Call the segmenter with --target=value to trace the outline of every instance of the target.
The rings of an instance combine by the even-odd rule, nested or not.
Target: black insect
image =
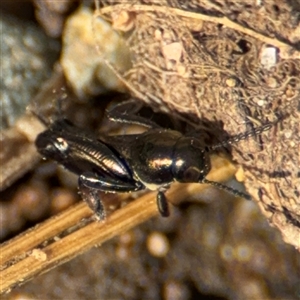
[[[99,138],[76,127],[65,119],[60,119],[51,124],[47,130],[39,134],[35,142],[37,149],[43,157],[55,160],[69,170],[79,175],[78,184],[83,198],[100,219],[104,219],[106,215],[104,207],[99,195],[99,190],[106,192],[117,193],[131,192],[146,189],[157,190],[157,204],[160,214],[165,217],[169,215],[168,203],[164,193],[171,183],[175,181],[186,183],[196,182],[210,184],[237,196],[250,200],[252,198],[247,194],[217,182],[209,181],[206,177],[211,168],[209,154],[216,149],[261,133],[271,128],[274,123],[269,123],[254,130],[237,135],[225,141],[209,147],[203,147],[201,143],[197,138],[185,136],[177,131],[161,128],[153,122],[136,115],[136,116],[121,113],[131,103],[127,102],[116,106],[109,114],[109,118],[115,121],[143,125],[149,129],[143,133],[134,135],[121,135]]]

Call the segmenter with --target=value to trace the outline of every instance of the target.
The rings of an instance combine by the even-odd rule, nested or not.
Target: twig
[[[19,133],[15,128],[0,131],[0,148],[2,148],[0,162],[1,167],[0,184],[0,192],[9,186],[19,178],[31,169],[33,165],[37,163],[40,159],[37,153],[35,146],[31,142],[27,141],[23,134]]]
[[[59,90],[66,85],[65,84],[63,74],[59,66],[57,64],[51,78],[44,83],[39,92],[34,98],[29,106],[29,110],[17,120],[14,126],[8,129],[0,131],[0,163],[1,167],[0,186],[0,191],[1,191],[8,187],[19,178],[23,176],[28,171],[40,160],[40,158],[33,143],[38,133],[44,130],[44,127],[36,117],[32,115],[30,111],[42,107],[49,107],[49,105],[55,97],[54,90]],[[37,113],[41,113],[38,110]]]
[[[156,196],[156,192],[151,192],[130,203],[123,208],[116,211],[104,222],[93,221],[88,224],[84,224],[81,220],[91,216],[91,212],[85,204],[81,203],[71,208],[22,234],[4,244],[0,249],[1,261],[0,272],[0,293],[9,292],[13,287],[18,286],[30,280],[36,276],[52,269],[97,245],[101,244],[113,237],[122,233],[128,230],[158,214],[155,200]],[[201,193],[207,186],[203,184],[173,184],[171,188],[167,191],[166,196],[174,203],[179,203],[191,197],[192,195]],[[209,180],[220,181],[226,181],[234,175],[236,168],[227,160],[218,156],[212,156],[212,162],[213,166],[208,178]]]
[[[199,20],[211,22],[222,24],[227,27],[238,31],[253,37],[267,44],[273,45],[279,48],[286,48],[292,46],[279,40],[275,38],[271,38],[264,35],[256,32],[251,29],[242,26],[230,20],[226,17],[217,17],[205,15],[198,12],[197,13],[181,10],[182,9],[168,7],[151,5],[143,5],[121,4],[117,4],[119,5],[108,6],[100,9],[100,14],[105,14],[114,12],[118,10],[124,10],[136,12],[158,12],[167,14],[171,14],[186,18]]]

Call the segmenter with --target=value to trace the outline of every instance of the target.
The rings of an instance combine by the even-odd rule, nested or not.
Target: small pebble
[[[61,62],[66,78],[77,96],[82,99],[92,96],[98,95],[102,92],[109,90],[125,91],[125,87],[103,60],[103,57],[109,61],[121,72],[128,70],[131,65],[129,50],[123,40],[117,32],[113,30],[110,24],[99,17],[95,18],[91,9],[85,8],[80,8],[71,16],[67,20],[63,34],[63,46],[61,58]]]
[[[168,240],[166,236],[159,232],[153,232],[148,236],[147,241],[147,247],[150,254],[156,257],[162,257],[166,256],[170,248],[170,245]]]
[[[17,118],[25,112],[25,109],[29,102],[36,94],[43,82],[50,77],[53,64],[58,57],[59,43],[45,36],[41,29],[30,22],[25,22],[1,12],[0,16],[1,38],[0,48],[1,54],[0,58],[1,74],[1,84],[0,88],[1,96],[0,105],[1,103],[0,126],[1,129],[13,126]]]

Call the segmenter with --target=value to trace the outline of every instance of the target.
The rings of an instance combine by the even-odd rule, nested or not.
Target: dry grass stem
[[[91,216],[91,212],[85,204],[81,203],[42,223],[6,243],[0,248],[1,258],[1,275],[0,280],[1,284],[0,289],[1,293],[8,292],[14,287],[22,284],[38,275],[46,272],[88,250],[96,245],[100,245],[106,241],[128,230],[158,214],[155,198],[157,193],[151,192],[130,203],[123,208],[116,211],[108,217],[105,222],[99,222],[92,219],[90,223],[81,221]],[[174,203],[179,203],[189,198],[194,194],[199,194],[207,186],[202,184],[173,184],[171,188],[167,191],[166,196]],[[213,168],[208,177],[211,180],[222,181],[227,180],[233,176],[236,170],[234,166],[225,159],[214,155],[212,160]]]
[[[13,127],[0,131],[0,149],[2,149],[0,157],[1,172],[0,181],[0,191],[1,191],[12,185],[16,180],[20,178],[34,166],[40,159],[33,142],[39,133],[44,130],[44,125],[30,112],[34,112],[45,117],[49,115],[49,109],[52,113],[53,108],[47,108],[56,98],[54,91],[60,91],[65,85],[62,72],[59,66],[56,66],[52,77],[44,83],[39,92],[28,107],[27,112],[17,120]],[[45,111],[41,112],[40,107],[46,107]]]
[[[274,38],[271,38],[244,27],[232,21],[225,17],[217,17],[205,15],[197,12],[197,13],[185,11],[177,8],[173,8],[160,6],[147,5],[118,4],[120,5],[108,6],[100,9],[100,14],[105,14],[123,10],[135,12],[157,12],[169,14],[176,15],[183,18],[206,21],[215,23],[222,24],[227,27],[253,37],[267,44],[273,45],[280,48],[284,48],[289,47],[289,45]]]

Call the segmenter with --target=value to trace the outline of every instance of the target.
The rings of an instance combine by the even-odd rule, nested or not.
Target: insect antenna
[[[48,122],[50,121],[46,119],[48,118],[46,118],[38,112],[33,110],[33,109],[28,110],[43,124],[47,127],[49,127],[51,123],[52,122]]]
[[[238,142],[242,140],[244,140],[252,136],[255,136],[270,129],[277,121],[275,122],[271,122],[256,128],[250,131],[248,131],[235,135],[224,141],[214,145],[206,147],[206,151],[210,152],[215,150]],[[235,196],[244,198],[247,200],[252,200],[251,196],[248,194],[237,190],[217,182],[211,181],[205,178],[201,181],[201,183],[205,183],[226,191]]]
[[[208,180],[209,179],[203,178],[205,179],[201,180],[201,183],[208,184],[216,187],[222,190],[224,190],[233,195],[237,197],[241,197],[246,199],[247,200],[252,200],[252,198],[249,194],[239,191],[235,189],[222,184],[217,182]]]
[[[272,123],[268,123],[259,127],[258,127],[253,130],[244,132],[231,137],[228,139],[215,145],[207,147],[208,152],[209,151],[213,151],[219,148],[221,148],[238,142],[242,140],[244,140],[252,136],[255,136],[262,133],[262,132],[267,131],[274,125],[273,121]]]
[[[67,97],[67,95],[64,88],[62,88],[59,96],[56,100],[56,109],[54,114],[54,120],[64,119],[63,114],[63,102]],[[35,104],[29,106],[28,110],[43,124],[47,127],[48,127],[53,123],[53,119],[51,118],[46,118],[41,112],[38,108],[36,103],[33,103]]]

